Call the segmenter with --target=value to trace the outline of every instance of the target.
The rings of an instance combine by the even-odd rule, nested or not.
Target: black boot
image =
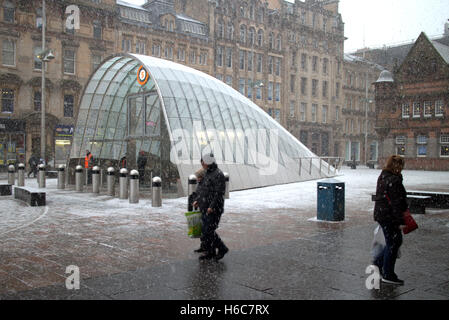
[[[215,260],[218,261],[224,257],[224,256],[229,250],[226,246],[222,245],[224,246],[218,250],[218,254],[215,256]]]

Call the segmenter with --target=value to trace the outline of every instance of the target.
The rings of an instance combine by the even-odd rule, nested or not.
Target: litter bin
[[[321,221],[332,221],[336,222],[340,221],[344,221],[345,217],[345,186],[344,182],[339,181],[335,179],[329,179],[317,183],[317,219]]]

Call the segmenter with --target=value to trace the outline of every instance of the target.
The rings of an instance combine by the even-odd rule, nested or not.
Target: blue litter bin
[[[317,219],[321,221],[334,221],[332,222],[344,221],[345,217],[345,183],[334,179],[329,179],[317,183]]]

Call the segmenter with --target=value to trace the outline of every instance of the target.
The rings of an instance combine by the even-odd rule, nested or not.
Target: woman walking
[[[374,220],[378,222],[382,228],[384,235],[386,244],[383,252],[375,259],[374,264],[379,268],[382,275],[382,282],[399,285],[405,284],[403,280],[399,279],[394,271],[399,249],[402,243],[402,230],[405,224],[404,217],[404,212],[408,209],[406,189],[403,185],[403,178],[401,173],[404,167],[404,159],[397,155],[390,156],[377,181],[376,195],[376,199],[374,211]]]

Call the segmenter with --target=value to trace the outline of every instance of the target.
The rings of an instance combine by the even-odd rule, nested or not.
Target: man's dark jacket
[[[199,207],[201,212],[205,212],[208,208],[212,208],[214,210],[214,214],[222,214],[224,209],[225,182],[225,178],[221,170],[217,166],[216,164],[211,164],[208,168],[206,173],[201,183],[201,187],[197,188],[196,195],[197,193],[196,201],[198,201]]]
[[[377,182],[375,206],[374,211],[374,220],[382,224],[392,224],[396,226],[405,225],[403,213],[408,209],[406,191],[403,185],[403,180],[402,175],[396,175],[387,170],[383,170],[379,177]]]

